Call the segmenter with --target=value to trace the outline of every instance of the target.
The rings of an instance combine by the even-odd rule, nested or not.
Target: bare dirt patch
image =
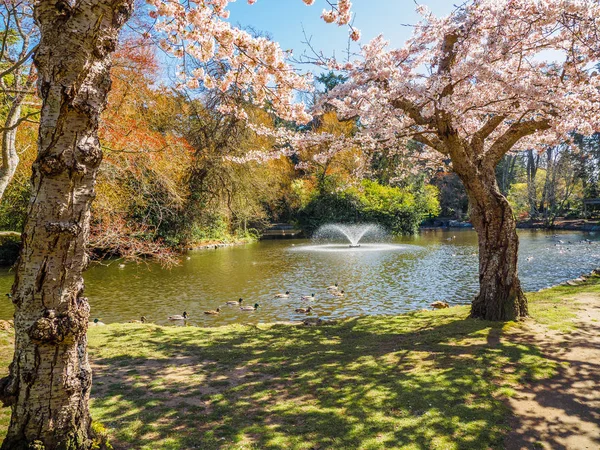
[[[525,327],[512,330],[508,339],[537,345],[547,358],[559,364],[558,373],[553,378],[517,388],[517,395],[507,400],[514,415],[511,425],[512,430],[504,443],[507,450],[539,449],[566,450],[600,449],[600,294],[581,294],[574,299],[581,307],[576,319],[577,329],[569,334],[551,330],[533,321],[528,321]]]

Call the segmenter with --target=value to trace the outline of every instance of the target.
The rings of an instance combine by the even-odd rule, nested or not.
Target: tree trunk
[[[15,173],[19,162],[19,158],[16,149],[16,142],[17,126],[21,113],[21,104],[16,102],[10,108],[4,125],[5,129],[2,138],[2,165],[0,168],[0,200],[2,199],[5,191]]]
[[[516,224],[511,207],[506,199],[500,192],[497,182],[494,165],[467,161],[460,164],[453,159],[454,168],[464,184],[469,198],[471,209],[471,221],[478,234],[479,252],[479,273],[480,291],[473,301],[470,317],[496,321],[513,320],[527,316],[528,312],[526,298],[521,288],[517,266],[519,241],[516,231]]]
[[[99,116],[105,105],[110,85],[110,56],[118,43],[118,32],[132,12],[133,0],[84,0],[74,3],[58,0],[42,0],[36,3],[35,19],[42,35],[34,59],[38,72],[38,89],[42,102],[37,156],[32,175],[33,192],[22,240],[22,247],[12,291],[15,308],[15,353],[9,375],[0,383],[0,399],[12,408],[11,424],[1,449],[86,449],[91,447],[88,401],[92,378],[88,361],[86,332],[89,318],[89,304],[83,293],[82,273],[88,261],[86,246],[89,230],[90,206],[93,198],[96,175],[102,156],[97,134]]]
[[[536,178],[539,162],[539,154],[534,156],[533,150],[528,150],[527,155],[527,164],[526,168],[527,174],[527,189],[530,214],[530,218],[533,219],[537,218],[538,214],[537,207],[537,193]]]

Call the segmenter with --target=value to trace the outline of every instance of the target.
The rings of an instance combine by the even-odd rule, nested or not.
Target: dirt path
[[[568,334],[552,331],[532,321],[527,324],[527,329],[516,333],[513,337],[518,340],[535,343],[548,358],[557,362],[560,367],[557,375],[551,379],[533,383],[518,390],[517,395],[509,400],[509,404],[513,411],[512,431],[505,442],[506,450],[541,449],[595,450],[600,449],[600,296],[592,294],[579,295],[576,299],[582,308],[577,317],[577,330]]]

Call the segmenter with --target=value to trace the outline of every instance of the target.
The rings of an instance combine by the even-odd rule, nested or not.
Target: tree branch
[[[423,135],[414,135],[410,137],[415,141],[434,149],[444,155],[448,155],[448,152],[441,140],[434,135],[427,137]]]
[[[471,140],[471,145],[476,152],[481,153],[483,152],[484,144],[486,138],[498,128],[506,118],[506,114],[500,115],[495,115],[489,118],[485,124],[474,134]]]
[[[460,34],[456,31],[445,35],[442,45],[442,57],[439,64],[438,69],[438,74],[448,74],[453,66],[456,60],[456,55],[455,46],[458,41],[459,35]]]
[[[422,126],[431,124],[431,119],[427,119],[422,115],[420,110],[417,105],[410,101],[403,98],[399,98],[391,101],[391,105],[395,108],[403,111],[418,125]]]
[[[4,71],[0,73],[0,78],[2,78],[17,69],[27,61],[36,50],[37,50],[38,46],[37,45],[31,49],[23,58],[14,64]]]
[[[540,120],[534,120],[522,122],[515,122],[495,141],[485,154],[486,159],[491,159],[495,166],[508,151],[521,139],[538,131],[546,130],[550,128],[550,124],[548,119],[544,119]]]

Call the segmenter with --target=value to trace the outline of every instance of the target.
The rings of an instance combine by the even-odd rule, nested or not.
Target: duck
[[[226,305],[233,306],[241,306],[243,299],[241,298],[239,298],[238,301],[228,301],[227,300]]]
[[[442,309],[449,308],[449,304],[445,302],[441,301],[435,301],[437,302],[433,302],[430,306],[434,308],[435,309]]]
[[[189,316],[188,315],[184,310],[183,315],[173,315],[168,317],[168,320],[176,321],[181,320],[187,320]]]
[[[335,285],[329,286],[328,285],[327,290],[332,290],[337,291],[338,289],[338,283],[333,284]]]
[[[101,323],[100,319],[96,318],[90,324],[90,325],[95,326],[103,326],[106,324],[102,322]]]
[[[145,323],[147,322],[147,318],[145,316],[141,316],[140,320],[130,320],[129,323]]]
[[[285,293],[279,293],[275,295],[274,294],[274,298],[289,298],[290,294],[290,291],[286,291]]]
[[[344,297],[346,291],[342,290],[338,292],[336,291],[329,293],[333,296],[340,297]]]
[[[121,269],[125,269],[126,265],[122,263],[118,265],[118,268]]]
[[[311,312],[312,311],[312,307],[309,306],[308,308],[299,308],[295,309],[295,312],[300,313],[307,314]]]
[[[216,315],[220,314],[220,308],[218,307],[217,306],[216,310],[212,310],[204,311],[204,314],[209,315]]]
[[[259,304],[257,303],[256,302],[254,306],[248,306],[240,307],[240,310],[245,311],[255,311],[257,308],[258,310]]]
[[[301,296],[301,300],[313,300],[315,299],[315,295],[313,292],[313,294],[309,296],[307,295]]]

